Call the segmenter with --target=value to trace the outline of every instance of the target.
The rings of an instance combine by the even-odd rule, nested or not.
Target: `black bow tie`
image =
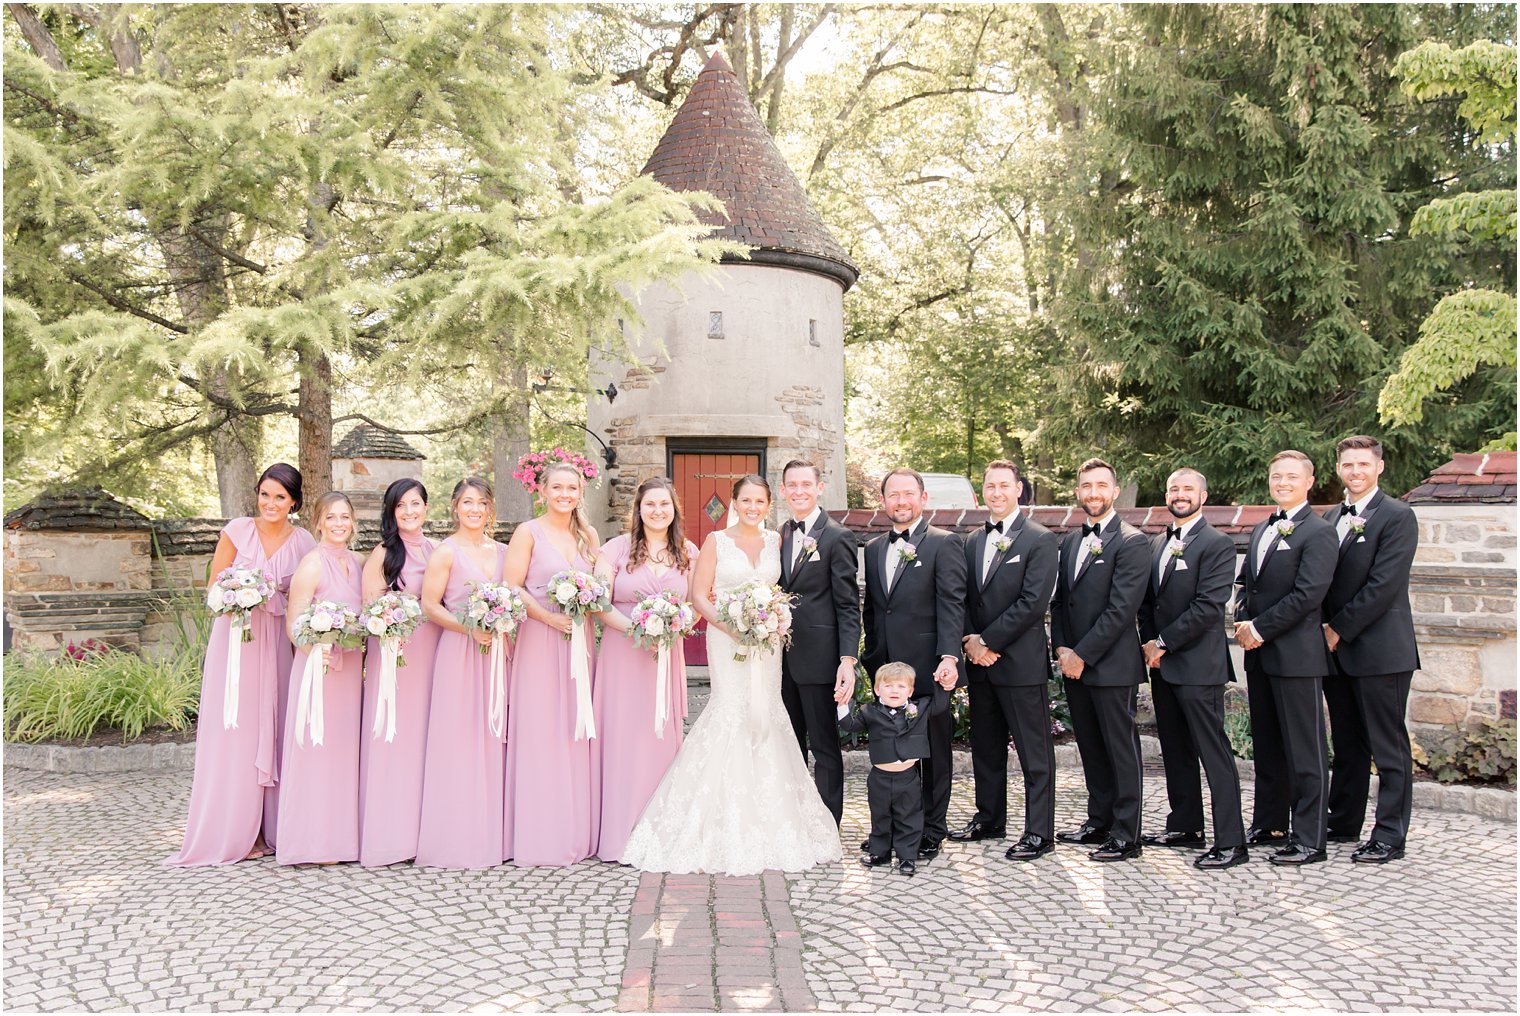
[[[984,523],[985,530],[988,534],[995,531],[1001,534],[1004,530],[1004,523],[988,521]]]
[[[1358,511],[1355,504],[1346,504],[1344,508],[1344,514],[1354,516],[1358,515]]]
[[[790,520],[785,524],[792,532],[805,531],[806,524],[806,520]]]
[[[1167,536],[1169,540],[1173,540],[1180,539],[1183,531],[1182,527],[1169,525],[1167,528]]]
[[[1099,534],[1101,530],[1101,524],[1083,524],[1082,531],[1084,538],[1088,536],[1094,536]]]
[[[894,530],[889,536],[889,544],[901,540],[909,540],[910,530],[899,531]]]
[[[1282,521],[1287,521],[1288,517],[1287,513],[1283,510],[1280,509],[1269,516],[1268,523],[1274,523]]]

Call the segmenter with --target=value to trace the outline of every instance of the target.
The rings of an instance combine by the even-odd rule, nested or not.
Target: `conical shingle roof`
[[[708,215],[705,220],[718,227],[717,235],[755,247],[748,262],[783,266],[825,275],[849,290],[859,272],[812,207],[801,184],[783,158],[728,61],[716,52],[704,67],[642,172],[675,191],[707,191],[722,201],[727,213]]]
[[[425,456],[405,441],[401,436],[367,424],[362,423],[355,426],[338,444],[332,451],[333,458],[355,459],[359,458],[413,460],[424,460]]]

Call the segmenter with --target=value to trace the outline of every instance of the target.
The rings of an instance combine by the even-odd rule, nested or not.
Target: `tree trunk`
[[[332,369],[329,357],[317,351],[302,356],[299,374],[299,412],[298,467],[302,473],[304,501],[309,505],[332,489],[332,406],[331,389]]]
[[[498,522],[520,522],[533,518],[533,498],[512,476],[520,457],[531,450],[530,408],[526,365],[519,363],[504,371],[497,383],[497,392],[506,404],[494,434],[493,447],[493,481]]]

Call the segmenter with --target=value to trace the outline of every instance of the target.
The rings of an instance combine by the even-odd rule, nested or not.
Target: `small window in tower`
[[[816,319],[809,319],[809,345],[819,348],[820,344]]]
[[[723,316],[722,311],[712,311],[709,313],[708,326],[708,337],[711,339],[724,339]]]

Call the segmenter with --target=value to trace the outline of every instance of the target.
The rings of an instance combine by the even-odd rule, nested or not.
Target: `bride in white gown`
[[[841,845],[833,817],[823,802],[802,758],[781,697],[780,653],[756,654],[743,663],[733,660],[736,644],[717,621],[709,596],[756,579],[775,584],[780,575],[780,534],[761,528],[770,507],[770,487],[759,477],[745,477],[735,485],[733,504],[739,519],[732,528],[708,535],[693,573],[691,598],[708,622],[707,638],[711,696],[634,828],[622,859],[640,870],[747,875],[770,869],[798,871],[841,858]]]

